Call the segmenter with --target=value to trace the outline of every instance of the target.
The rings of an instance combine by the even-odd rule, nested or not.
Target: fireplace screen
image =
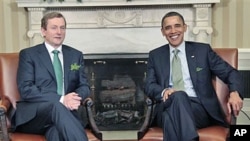
[[[139,129],[144,119],[145,109],[145,96],[143,90],[143,86],[146,72],[147,58],[134,59],[136,58],[125,58],[119,59],[115,59],[85,59],[86,71],[90,84],[92,93],[92,97],[94,101],[94,106],[95,120],[100,130],[128,130]]]

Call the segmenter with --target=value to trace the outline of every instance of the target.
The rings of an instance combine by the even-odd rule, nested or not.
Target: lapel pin
[[[194,58],[194,56],[191,56],[191,58]]]

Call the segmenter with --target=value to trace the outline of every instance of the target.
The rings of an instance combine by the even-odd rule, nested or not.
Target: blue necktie
[[[181,61],[178,55],[179,51],[180,50],[176,49],[173,51],[174,55],[172,62],[172,76],[173,88],[177,90],[184,90],[184,83],[182,73],[181,65]]]
[[[60,60],[58,56],[58,53],[61,53],[57,50],[53,50],[52,53],[54,54],[53,61],[53,65],[56,78],[57,86],[57,91],[58,95],[62,95],[63,85],[63,77],[62,66]]]

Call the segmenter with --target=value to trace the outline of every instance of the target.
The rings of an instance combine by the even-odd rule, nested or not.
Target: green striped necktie
[[[57,86],[57,91],[58,95],[62,95],[63,85],[63,77],[62,66],[60,60],[58,56],[58,52],[59,53],[61,52],[57,50],[53,50],[52,53],[54,54],[53,61],[53,66],[56,78]]]
[[[174,55],[174,56],[172,60],[172,76],[173,88],[176,90],[184,90],[184,82],[182,73],[181,62],[180,57],[179,59],[178,53],[181,52],[177,49],[176,49],[173,51]]]

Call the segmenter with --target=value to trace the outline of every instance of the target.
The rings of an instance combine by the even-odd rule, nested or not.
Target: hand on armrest
[[[230,92],[230,94],[229,99],[227,104],[229,113],[233,112],[234,116],[238,116],[241,109],[242,109],[243,105],[243,101],[239,95],[240,94],[236,91],[232,91],[234,92]]]

